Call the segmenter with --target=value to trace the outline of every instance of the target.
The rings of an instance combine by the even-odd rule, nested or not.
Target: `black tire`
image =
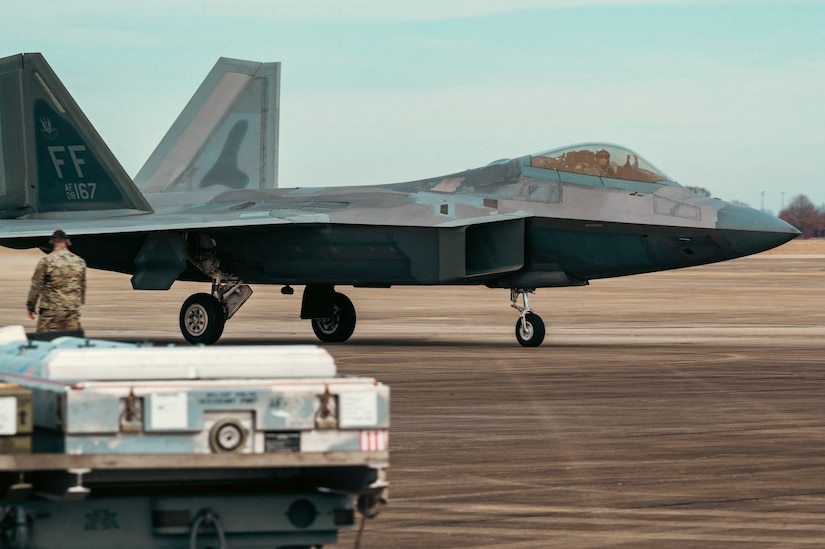
[[[325,319],[312,319],[311,324],[316,337],[323,342],[334,343],[344,342],[353,334],[356,323],[356,315],[354,306],[350,300],[346,295],[336,292],[334,295],[333,316]]]
[[[210,294],[200,293],[191,296],[184,302],[180,310],[179,323],[182,335],[190,344],[211,344],[216,342],[222,334],[226,322],[224,309],[220,302]]]
[[[515,328],[515,332],[516,338],[521,345],[525,347],[538,347],[543,342],[545,335],[545,327],[541,318],[537,315],[533,313],[527,313],[525,316],[526,325],[523,329],[521,317],[518,319]]]

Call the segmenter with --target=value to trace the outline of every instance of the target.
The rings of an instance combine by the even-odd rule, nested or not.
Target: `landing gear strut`
[[[537,314],[533,313],[529,305],[528,293],[534,293],[534,289],[521,289],[514,288],[510,289],[511,306],[520,313],[520,317],[517,321],[515,328],[515,332],[516,338],[521,345],[525,347],[538,347],[543,342],[545,335],[545,327],[543,321]],[[518,305],[518,299],[520,295],[522,297],[523,305]]]
[[[219,263],[214,253],[214,242],[206,236],[199,236],[196,258],[189,258],[190,263],[212,279],[212,294],[200,293],[190,296],[181,307],[179,318],[181,333],[188,342],[195,344],[211,344],[216,342],[222,334],[225,324],[249,298],[252,294],[252,289],[235,276],[224,273],[219,269]]]

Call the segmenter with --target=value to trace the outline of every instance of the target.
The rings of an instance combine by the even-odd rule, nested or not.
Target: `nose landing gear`
[[[528,293],[534,293],[534,289],[523,289],[514,288],[510,289],[511,306],[519,312],[520,316],[515,326],[515,335],[518,342],[525,347],[538,347],[543,342],[545,335],[545,327],[543,321],[537,314],[533,313],[529,305]],[[523,305],[518,305],[518,299],[521,295]]]

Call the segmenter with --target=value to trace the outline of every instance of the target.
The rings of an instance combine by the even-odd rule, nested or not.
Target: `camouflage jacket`
[[[59,248],[40,260],[32,278],[31,285],[26,304],[28,311],[35,312],[36,308],[51,310],[76,310],[85,302],[86,282],[86,265],[85,261],[65,248]]]

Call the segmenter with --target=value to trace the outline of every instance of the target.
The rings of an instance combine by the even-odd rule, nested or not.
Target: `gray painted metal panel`
[[[185,196],[186,192],[203,190],[205,195],[213,195],[223,189],[209,190],[212,185],[234,188],[264,189],[277,187],[280,63],[258,63],[225,58],[220,58],[135,178],[136,185],[145,193],[176,191],[184,191],[184,196],[179,195],[181,204],[191,203]]]

